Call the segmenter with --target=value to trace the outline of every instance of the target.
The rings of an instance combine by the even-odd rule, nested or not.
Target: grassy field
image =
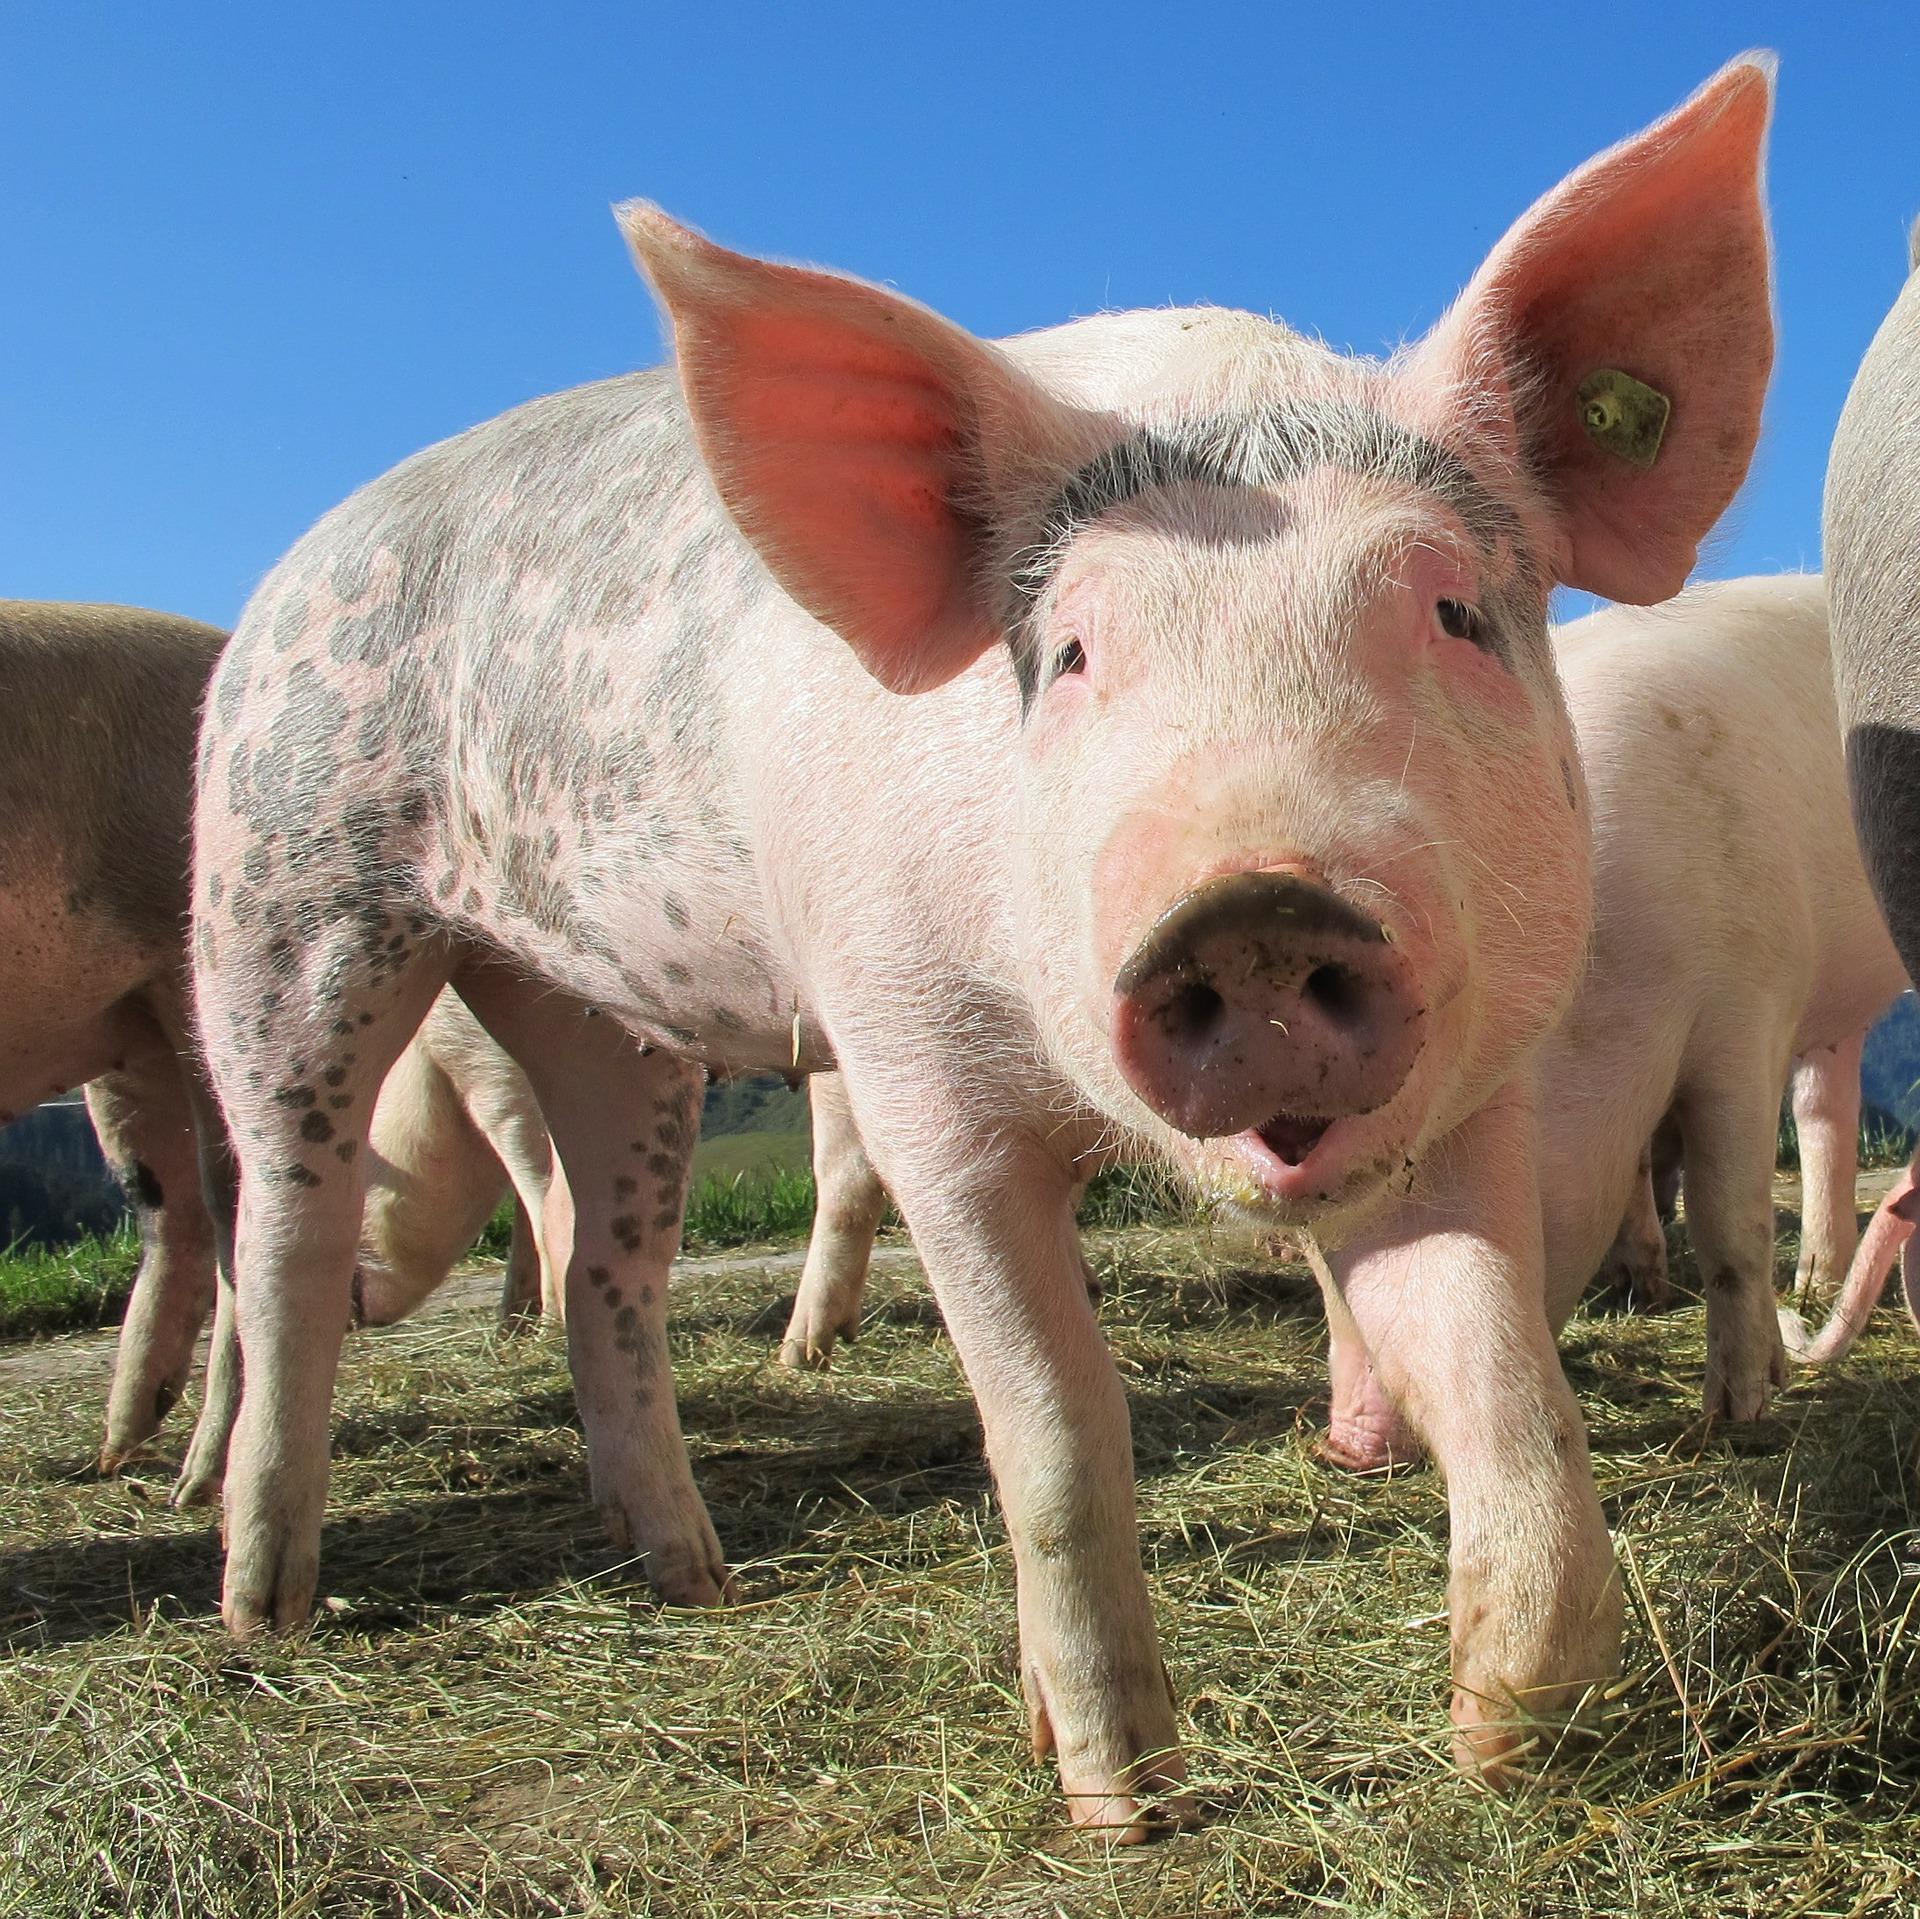
[[[1198,1231],[1139,1228],[1093,1235],[1107,1326],[1132,1394],[1144,1545],[1208,1824],[1135,1853],[1062,1830],[1048,1772],[1026,1757],[1016,1688],[1010,1567],[967,1398],[916,1272],[879,1276],[865,1334],[830,1375],[794,1377],[771,1363],[793,1276],[746,1259],[694,1264],[679,1283],[674,1356],[698,1476],[745,1585],[745,1603],[718,1616],[662,1613],[599,1538],[559,1341],[498,1338],[484,1314],[453,1314],[354,1339],[343,1368],[319,1621],[306,1641],[235,1650],[215,1626],[216,1527],[163,1505],[183,1423],[144,1473],[105,1483],[91,1469],[99,1396],[62,1371],[10,1376],[0,1404],[0,1914],[357,1915],[1411,1915],[1725,1914],[1820,1919],[1920,1911],[1920,1551],[1912,1466],[1920,1415],[1920,1343],[1888,1316],[1839,1374],[1793,1384],[1773,1420],[1729,1440],[1695,1423],[1702,1352],[1697,1305],[1654,1320],[1580,1319],[1566,1339],[1630,1596],[1629,1673],[1603,1729],[1514,1801],[1495,1798],[1445,1768],[1444,1497],[1428,1471],[1358,1481],[1318,1465],[1309,1447],[1324,1399],[1318,1306],[1303,1274],[1255,1270]]]

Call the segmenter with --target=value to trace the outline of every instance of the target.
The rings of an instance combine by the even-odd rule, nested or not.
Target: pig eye
[[[1484,639],[1484,624],[1479,610],[1457,599],[1443,598],[1436,603],[1435,613],[1440,628],[1447,636],[1480,644]]]
[[[1051,663],[1049,682],[1067,674],[1084,672],[1086,661],[1083,644],[1077,637],[1067,642],[1057,650]]]

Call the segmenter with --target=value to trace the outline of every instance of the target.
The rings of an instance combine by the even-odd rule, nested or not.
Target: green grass
[[[140,1244],[130,1224],[110,1237],[82,1239],[55,1250],[19,1246],[0,1251],[0,1340],[114,1324],[122,1316],[140,1258]]]
[[[109,1482],[90,1471],[98,1405],[68,1377],[10,1379],[0,1420],[0,1915],[322,1919],[952,1915],[957,1919],[1168,1919],[1293,1913],[1392,1919],[1861,1919],[1920,1911],[1920,1346],[1887,1314],[1843,1369],[1790,1384],[1774,1418],[1728,1437],[1698,1427],[1702,1314],[1576,1319],[1565,1340],[1630,1598],[1627,1671],[1603,1730],[1514,1800],[1492,1797],[1445,1765],[1445,1495],[1430,1471],[1358,1480],[1320,1465],[1311,1444],[1324,1407],[1323,1332],[1313,1286],[1189,1229],[1095,1230],[1105,1325],[1131,1398],[1143,1547],[1206,1825],[1132,1854],[1063,1831],[1049,1771],[1028,1758],[1015,1673],[1011,1570],[969,1399],[917,1271],[877,1274],[861,1340],[825,1375],[791,1375],[772,1362],[790,1284],[751,1261],[688,1272],[677,1285],[672,1351],[695,1471],[742,1579],[743,1604],[713,1616],[659,1611],[597,1528],[559,1339],[500,1337],[480,1311],[354,1337],[343,1360],[319,1616],[310,1637],[234,1648],[217,1628],[215,1522],[163,1504],[185,1428],[177,1415],[149,1469]]]
[[[695,1151],[692,1175],[695,1186],[710,1176],[722,1178],[773,1171],[810,1172],[811,1140],[805,1132],[770,1132],[758,1131],[703,1137]]]

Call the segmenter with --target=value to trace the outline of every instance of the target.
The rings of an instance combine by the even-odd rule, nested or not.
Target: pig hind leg
[[[100,1144],[132,1207],[142,1245],[141,1262],[120,1334],[116,1366],[108,1403],[101,1469],[112,1471],[151,1436],[180,1395],[192,1365],[194,1344],[215,1298],[215,1238],[201,1182],[200,1149],[189,1085],[191,1069],[158,1029],[150,1045],[86,1087],[86,1101]]]
[[[886,1189],[867,1156],[838,1074],[814,1076],[809,1086],[812,1117],[816,1210],[805,1265],[779,1358],[789,1368],[825,1368],[838,1339],[856,1337],[874,1238],[887,1206]]]
[[[565,1250],[557,1237],[565,1207],[558,1205],[552,1147],[542,1116],[524,1076],[515,1073],[509,1083],[475,1085],[466,1092],[467,1112],[509,1178],[514,1196],[513,1231],[501,1303],[502,1318],[510,1324],[524,1324],[541,1315],[563,1325]]]
[[[564,996],[489,967],[458,981],[469,1007],[529,1076],[575,1215],[565,1286],[568,1354],[586,1436],[592,1496],[616,1542],[634,1547],[656,1592],[669,1604],[711,1605],[731,1597],[731,1581],[711,1521],[695,1485],[679,1421],[667,1344],[667,1286],[679,1243],[704,1081],[702,1069],[665,1052],[643,1048],[612,1021]]]
[[[1680,1108],[1685,1147],[1688,1231],[1703,1283],[1707,1321],[1707,1355],[1704,1403],[1707,1416],[1746,1421],[1764,1415],[1774,1387],[1786,1381],[1786,1361],[1778,1325],[1773,1279],[1772,1179],[1777,1147],[1779,1090],[1784,1080],[1784,1048],[1766,1045],[1757,1021],[1746,1032],[1722,1032],[1706,1049],[1712,1068],[1683,1090]]]
[[[1642,1149],[1624,1216],[1600,1271],[1603,1285],[1634,1311],[1649,1312],[1664,1310],[1671,1298],[1665,1231],[1659,1209],[1653,1165],[1652,1142]]]
[[[1792,1106],[1798,1135],[1802,1198],[1800,1251],[1794,1285],[1794,1299],[1803,1303],[1832,1296],[1849,1269],[1859,1239],[1855,1203],[1861,1099],[1860,1067],[1865,1035],[1863,1031],[1833,1047],[1813,1050],[1795,1060],[1791,1083]]]

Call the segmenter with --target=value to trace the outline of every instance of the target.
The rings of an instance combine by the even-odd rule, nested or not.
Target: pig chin
[[[1179,1138],[1169,1143],[1199,1192],[1257,1231],[1312,1228],[1327,1244],[1357,1225],[1394,1194],[1406,1191],[1430,1129],[1421,1123],[1427,1074],[1417,1071],[1387,1105],[1371,1112],[1324,1116],[1282,1113],[1230,1136],[1201,1140]]]

